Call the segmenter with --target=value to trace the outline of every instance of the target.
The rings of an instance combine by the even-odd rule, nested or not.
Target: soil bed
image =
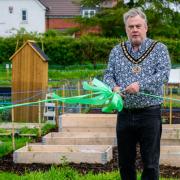
[[[21,175],[30,171],[39,171],[39,170],[43,171],[47,171],[51,166],[52,165],[36,164],[17,164],[13,163],[13,158],[12,154],[8,154],[10,155],[5,156],[0,159],[0,171],[12,172]],[[86,174],[87,172],[91,171],[94,173],[104,172],[108,172],[119,169],[118,168],[117,159],[117,149],[116,146],[113,150],[113,160],[110,162],[104,165],[100,164],[96,164],[80,163],[81,164],[70,163],[69,166],[72,167],[82,174]],[[166,177],[168,178],[172,177],[176,178],[180,178],[180,167],[174,167],[162,165],[160,167],[160,173],[162,177]],[[141,159],[138,152],[136,163],[137,168],[140,172],[142,169],[142,164]],[[59,168],[62,165],[58,165]]]

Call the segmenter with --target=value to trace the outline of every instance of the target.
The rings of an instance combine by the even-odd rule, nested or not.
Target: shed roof
[[[47,11],[46,15],[49,16],[76,16],[80,15],[80,4],[75,2],[72,0],[39,0],[41,3],[47,7]]]
[[[39,56],[43,61],[48,61],[49,59],[47,55],[39,48],[35,42],[36,41],[29,40],[21,46],[10,58],[11,61],[24,47],[28,44]]]

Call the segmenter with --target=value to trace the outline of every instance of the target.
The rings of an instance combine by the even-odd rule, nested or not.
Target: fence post
[[[58,104],[59,106],[58,101],[56,101],[55,104],[55,120],[57,128],[59,128],[59,122],[58,124],[59,117]]]
[[[166,101],[166,86],[164,84],[163,90],[164,102],[163,103],[165,107]]]
[[[12,147],[14,152],[15,148],[15,139],[14,134],[15,136],[14,125],[14,108],[12,108]]]
[[[65,85],[63,85],[62,92],[62,97],[66,96],[65,95],[65,91],[64,93],[65,89]],[[62,102],[62,114],[64,114],[64,102]]]
[[[169,115],[170,120],[170,124],[172,124],[172,87],[170,87],[170,117]]]
[[[80,83],[78,80],[78,96],[82,95],[81,94],[81,90]],[[82,110],[80,109],[82,108],[80,103],[79,105],[79,112],[81,113]]]
[[[39,123],[39,132],[38,132],[39,137],[41,137],[41,103],[40,102],[38,103],[38,114],[40,115],[38,116],[38,123]],[[39,100],[40,101],[40,100]]]

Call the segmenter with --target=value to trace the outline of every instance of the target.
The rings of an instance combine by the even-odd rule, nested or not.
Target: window
[[[84,16],[82,17],[89,17],[89,15],[88,11],[84,11]]]
[[[82,16],[85,17],[89,18],[95,15],[96,14],[96,10],[83,10],[82,12]]]
[[[25,21],[27,21],[27,10],[22,10],[22,19],[23,23]]]
[[[13,6],[9,6],[9,13],[12,14],[13,12]]]
[[[90,16],[91,17],[95,15],[95,11],[92,10],[89,12]]]

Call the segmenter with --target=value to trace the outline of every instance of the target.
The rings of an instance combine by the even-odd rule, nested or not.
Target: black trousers
[[[159,180],[159,168],[160,146],[160,141],[162,129],[161,116],[161,110],[160,106],[153,106],[141,109],[124,109],[118,113],[116,131],[117,135],[118,155],[120,174],[122,180],[136,180],[136,169],[135,165],[136,155],[136,144],[139,143],[140,145],[140,151],[144,167],[141,178],[143,180]]]

